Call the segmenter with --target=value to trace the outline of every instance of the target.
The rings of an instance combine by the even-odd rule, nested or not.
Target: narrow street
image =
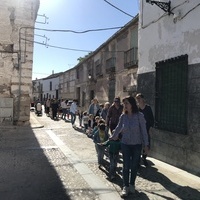
[[[93,141],[84,134],[78,125],[78,118],[77,121],[77,129],[73,129],[70,122],[64,122],[63,120],[55,121],[51,120],[50,118],[43,115],[43,117],[38,117],[39,122],[44,125],[44,129],[56,144],[63,152],[62,147],[57,140],[61,140],[67,148],[67,154],[65,155],[69,161],[73,164],[78,173],[82,173],[83,168],[86,168],[83,170],[89,171],[91,177],[85,179],[88,184],[97,194],[101,194],[101,190],[107,190],[100,187],[108,187],[110,191],[116,191],[120,197],[122,182],[122,160],[120,160],[118,167],[118,175],[114,181],[110,182],[107,177],[108,174],[106,168],[99,169],[97,163],[97,159]],[[169,198],[174,199],[189,199],[191,194],[189,193],[191,192],[195,194],[193,190],[188,188],[188,190],[177,183],[174,182],[167,177],[163,174],[158,171],[162,169],[156,168],[155,164],[156,160],[153,159],[149,161],[152,168],[147,169],[142,165],[139,172],[140,174],[137,178],[136,187],[137,191],[135,195],[133,195],[128,198],[133,199],[134,197],[137,199],[165,199]],[[184,185],[185,180],[183,176],[183,180],[177,180]],[[108,165],[109,161],[108,157],[104,157]],[[184,194],[179,193],[181,188],[184,192]],[[94,175],[94,180],[91,179]],[[118,195],[114,192],[113,195]],[[200,192],[197,196],[200,197]],[[190,199],[196,199],[194,197]],[[79,166],[76,164],[79,163]],[[110,192],[107,193],[110,195]],[[200,184],[199,187],[200,190]]]
[[[121,199],[120,195],[122,183],[122,161],[120,158],[116,179],[111,183],[107,178],[107,168],[98,169],[97,159],[93,141],[82,133],[81,129],[73,129],[70,123],[62,120],[54,121],[45,115],[37,117],[34,113],[31,113],[31,124],[32,128],[24,127],[1,127],[0,140],[0,154],[1,158],[0,173],[0,200],[7,200],[73,200],[105,200],[112,199],[114,200]],[[136,182],[136,193],[127,197],[126,199],[149,200],[179,199],[196,200],[200,199],[200,178],[152,158],[148,158],[150,167],[146,168],[141,165]],[[108,166],[109,160],[105,156],[105,162]]]

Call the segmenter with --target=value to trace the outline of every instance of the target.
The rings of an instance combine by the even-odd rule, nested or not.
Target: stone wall
[[[33,42],[25,42],[25,38],[31,41],[35,40],[34,39],[34,26],[39,6],[39,0],[17,0],[13,1],[5,0],[0,2],[0,89],[0,98],[13,98],[13,123],[19,125],[24,125],[29,124],[30,112],[30,94],[32,82],[31,80],[32,76],[33,50]]]
[[[188,77],[188,135],[183,135],[161,130],[154,128],[151,135],[151,147],[150,156],[158,159],[191,172],[197,175],[200,175],[200,168],[199,170],[200,162],[200,131],[199,133],[200,127],[200,81],[199,77],[200,71],[200,64],[194,64],[189,66]],[[138,74],[138,86],[137,91],[143,93],[147,102],[151,106],[154,113],[155,113],[155,72],[148,72],[150,73]]]

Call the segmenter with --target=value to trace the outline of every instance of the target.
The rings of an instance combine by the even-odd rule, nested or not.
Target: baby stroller
[[[42,105],[39,101],[36,105],[35,114],[37,114],[37,116],[42,115]]]

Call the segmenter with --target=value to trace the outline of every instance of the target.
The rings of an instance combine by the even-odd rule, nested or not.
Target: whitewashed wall
[[[200,0],[181,0],[171,1],[171,5],[172,11],[176,15],[169,15],[157,6],[146,3],[146,0],[142,0],[140,3],[139,44],[139,65],[138,74],[150,72],[155,71],[155,62],[163,60],[181,55],[188,54],[189,56],[189,64],[200,63],[200,58],[199,54],[200,50],[200,28],[199,24],[200,14]]]
[[[42,83],[43,85],[43,98],[45,94],[45,98],[47,98],[47,92],[49,97],[51,96],[51,98],[56,98],[56,90],[59,90],[60,85],[59,76],[58,77],[46,79],[43,79]],[[52,90],[50,90],[50,82],[52,82]],[[58,98],[60,98],[59,96]]]
[[[157,6],[146,3],[146,0],[141,0],[140,5],[139,32],[139,56],[138,79],[138,90],[146,92],[147,102],[151,105],[154,111],[155,105],[155,63],[164,60],[187,54],[188,56],[188,86],[187,99],[188,103],[187,108],[187,123],[188,127],[187,129],[188,135],[183,135],[161,130],[155,128],[152,135],[152,143],[151,156],[187,170],[200,176],[200,144],[200,120],[199,116],[200,108],[200,75],[200,27],[199,23],[200,15],[200,0],[177,0],[171,1],[171,10],[174,14],[169,15]]]

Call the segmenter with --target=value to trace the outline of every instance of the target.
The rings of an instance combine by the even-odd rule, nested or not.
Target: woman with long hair
[[[138,167],[140,161],[141,151],[143,147],[147,155],[148,149],[148,138],[146,128],[146,122],[142,113],[139,112],[136,102],[135,98],[131,96],[126,96],[123,100],[124,109],[122,114],[120,117],[119,122],[117,126],[113,132],[113,134],[110,138],[110,140],[117,140],[120,133],[121,133],[122,137],[121,142],[121,147],[123,158],[123,185],[122,196],[124,197],[128,196],[129,193],[135,193],[135,183]]]

